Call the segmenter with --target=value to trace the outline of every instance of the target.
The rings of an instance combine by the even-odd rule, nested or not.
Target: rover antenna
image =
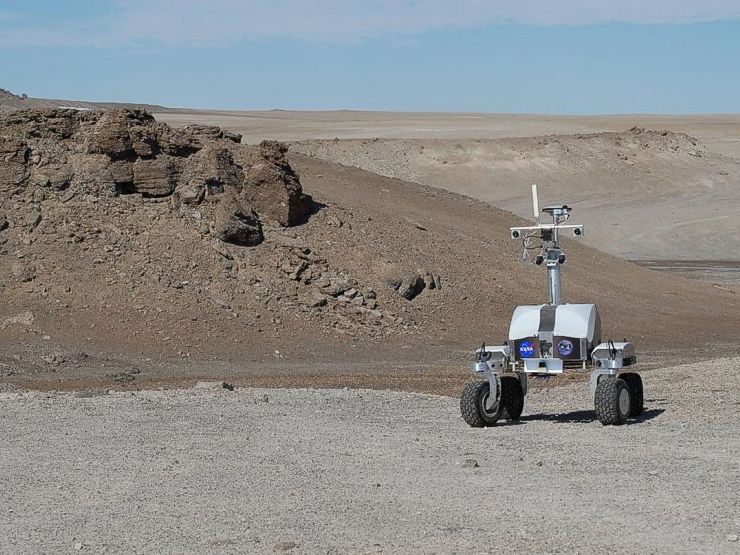
[[[534,264],[539,265],[546,264],[550,305],[561,305],[561,279],[560,266],[566,262],[566,256],[559,243],[559,231],[564,230],[571,230],[574,237],[579,238],[583,236],[584,230],[583,225],[565,225],[570,217],[571,208],[566,205],[556,205],[543,207],[542,211],[551,217],[553,223],[541,223],[537,186],[532,184],[532,200],[535,225],[531,226],[510,228],[511,237],[515,239],[521,239],[524,247],[523,260],[530,260],[529,251],[534,250],[540,250],[535,257]],[[537,245],[532,245],[532,241],[539,241]]]

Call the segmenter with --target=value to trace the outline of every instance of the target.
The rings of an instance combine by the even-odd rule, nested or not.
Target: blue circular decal
[[[529,358],[533,357],[535,353],[534,342],[532,341],[522,341],[519,346],[518,351],[519,349],[519,354],[521,358]]]
[[[574,350],[574,346],[571,340],[567,339],[564,339],[560,341],[559,340],[557,350],[558,348],[558,353],[562,356],[568,356],[572,354]]]

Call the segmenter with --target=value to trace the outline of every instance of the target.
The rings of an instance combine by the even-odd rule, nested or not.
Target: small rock
[[[26,216],[26,222],[30,230],[35,229],[39,225],[42,220],[42,213],[38,210],[33,210]]]
[[[279,542],[273,545],[273,552],[282,552],[291,551],[298,548],[299,544],[295,542],[291,541],[285,542]]]
[[[234,385],[228,382],[222,381],[198,381],[192,388],[201,390],[203,389],[218,390],[225,389],[229,391],[234,391]]]
[[[11,325],[27,325],[29,326],[33,324],[35,320],[34,314],[30,311],[26,311],[12,317],[5,319],[2,324],[2,328],[5,328]]]
[[[465,459],[465,460],[462,464],[462,468],[479,468],[479,464],[477,460],[473,459]]]
[[[76,195],[75,191],[71,190],[67,190],[60,198],[61,203],[66,203],[73,199]]]
[[[77,550],[82,550],[84,546],[83,547],[83,543],[79,542],[76,542],[74,545],[74,549]]]
[[[57,352],[55,352],[42,357],[42,360],[48,364],[53,365],[59,365],[65,362],[64,354]]]
[[[304,291],[299,291],[298,295],[298,299],[300,303],[310,307],[319,307],[324,306],[328,303],[325,297],[319,290],[312,288]]]
[[[36,271],[35,267],[27,265],[22,262],[15,262],[11,263],[11,272],[15,280],[19,282],[29,282],[36,278]]]
[[[270,402],[269,401],[269,396],[266,394],[264,394],[261,398],[261,402],[266,403]]]
[[[727,534],[726,539],[730,542],[737,542],[739,537],[738,534]]]

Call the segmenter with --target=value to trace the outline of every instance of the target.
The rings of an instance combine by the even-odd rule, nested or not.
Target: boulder
[[[419,274],[415,272],[409,272],[402,279],[396,290],[400,295],[408,300],[412,300],[424,290],[426,286],[425,282]]]
[[[35,185],[42,187],[51,188],[58,190],[62,190],[68,187],[74,176],[74,173],[71,167],[67,165],[54,164],[41,167],[35,167],[31,174],[31,182]]]
[[[88,136],[87,145],[87,152],[91,154],[103,154],[114,160],[136,157],[129,131],[129,120],[127,111],[111,111],[102,115],[94,127],[92,133]]]
[[[180,167],[179,160],[170,156],[164,155],[154,159],[138,159],[133,165],[133,190],[145,196],[154,197],[166,196],[172,193],[175,189],[180,173]]]
[[[310,211],[310,198],[303,194],[302,188],[298,177],[285,158],[287,147],[281,143],[273,141],[263,141],[260,146],[260,158],[250,166],[246,173],[245,196],[260,214],[275,221],[284,227],[297,224],[304,220]]]
[[[222,194],[227,186],[241,191],[244,181],[244,174],[241,168],[235,164],[230,151],[215,144],[209,144],[187,159],[184,180],[189,186],[197,188],[205,188],[209,194]]]
[[[222,241],[242,246],[255,246],[261,243],[264,239],[261,223],[256,212],[252,209],[231,190],[219,203],[215,212],[214,234]]]

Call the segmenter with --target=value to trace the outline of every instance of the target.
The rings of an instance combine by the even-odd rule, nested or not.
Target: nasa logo
[[[534,354],[534,345],[532,341],[522,341],[519,346],[519,351],[520,357],[525,358],[531,358]]]
[[[568,356],[573,353],[574,347],[572,341],[566,339],[562,339],[558,344],[558,353],[562,356]]]

